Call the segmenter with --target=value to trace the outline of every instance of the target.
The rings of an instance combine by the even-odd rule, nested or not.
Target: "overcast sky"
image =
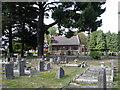
[[[111,31],[112,32],[118,33],[118,3],[120,0],[107,0],[105,5],[102,7],[106,7],[106,10],[101,16],[103,23],[101,24],[103,24],[99,29],[98,27],[98,31],[100,29],[104,31],[105,32]]]
[[[101,27],[98,28],[98,30],[103,30],[106,34],[106,32],[111,31],[113,33],[118,33],[118,3],[120,0],[106,0],[106,3],[102,6],[103,8],[106,7],[106,11],[101,15],[102,22],[103,22]],[[48,24],[52,22],[55,22],[51,19],[47,20],[49,19],[45,20],[45,23]]]

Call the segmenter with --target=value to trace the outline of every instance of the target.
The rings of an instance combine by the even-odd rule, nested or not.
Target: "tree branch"
[[[42,3],[43,7],[45,7],[43,6],[47,3],[45,2]]]
[[[52,3],[48,3],[44,5],[44,10],[48,5],[56,3],[61,3],[59,2],[50,2]],[[55,5],[54,4],[54,6],[55,6]]]
[[[54,22],[48,25],[45,25],[45,29],[43,30],[47,31],[48,29],[49,28],[55,25],[56,24],[58,23],[56,22]]]
[[[55,8],[57,7],[49,7],[51,8],[45,9],[45,12]]]

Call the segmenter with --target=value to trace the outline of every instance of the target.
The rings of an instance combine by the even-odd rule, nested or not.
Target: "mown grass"
[[[44,88],[58,88],[64,86],[74,77],[78,74],[84,73],[83,72],[88,66],[93,65],[100,65],[100,62],[105,62],[106,67],[107,66],[108,66],[112,65],[110,64],[111,60],[93,60],[83,59],[85,60],[81,59],[80,60],[79,58],[77,63],[82,63],[80,62],[84,61],[89,65],[85,68],[67,68],[63,67],[63,68],[65,71],[65,77],[64,77],[60,79],[55,78],[56,73],[59,67],[63,65],[53,66],[53,68],[49,70],[49,73],[48,71],[36,72],[31,74],[32,76],[33,77],[28,77],[29,74],[25,76],[15,77],[15,79],[3,79],[2,82],[3,86],[7,86],[21,88],[36,88],[43,85],[44,86],[46,87]],[[37,67],[37,64],[39,59],[33,58],[29,59],[26,60],[32,63],[30,64],[26,65],[29,66]],[[69,62],[72,63],[74,63],[74,58],[69,58]],[[115,83],[117,83],[116,81]]]
[[[56,72],[47,72],[49,71],[36,72],[31,74],[32,76],[33,77],[23,76],[19,77],[15,77],[15,79],[4,79],[2,83],[4,85],[2,86],[7,86],[21,88],[36,88],[42,85],[46,87],[44,88],[58,88],[64,86],[66,84],[67,84],[68,81],[71,81],[69,80],[75,76],[75,75],[83,72],[85,68],[84,69],[76,68],[70,68],[72,69],[68,68],[64,68],[65,72],[65,77],[64,77],[60,79],[55,78]]]
[[[114,69],[114,73],[113,84],[113,90],[114,90],[114,88],[118,88],[120,86],[118,86],[120,83],[120,78],[119,80],[120,77],[118,75],[118,67],[115,67]]]

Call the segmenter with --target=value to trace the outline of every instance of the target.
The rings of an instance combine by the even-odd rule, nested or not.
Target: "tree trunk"
[[[38,6],[39,4],[39,17],[38,22],[37,26],[38,24],[37,29],[37,43],[38,53],[38,57],[41,57],[43,55],[44,43],[44,29],[43,31],[44,27],[44,21],[43,23],[44,19],[44,11],[43,6],[41,2],[39,2]]]
[[[37,37],[38,49],[38,57],[41,57],[43,55],[44,43],[44,32],[43,31],[39,31],[38,33],[37,31]]]
[[[25,34],[24,36],[25,30],[25,23],[22,23],[22,33],[23,31],[21,41],[22,42],[21,53],[21,57],[24,57],[24,45],[25,41],[24,43]]]
[[[22,41],[21,53],[21,57],[24,57],[24,39],[21,39]]]
[[[10,26],[9,29],[9,52],[11,58],[13,56],[13,52],[12,41],[12,26]]]

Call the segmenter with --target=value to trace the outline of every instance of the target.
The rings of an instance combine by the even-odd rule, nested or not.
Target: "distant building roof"
[[[54,36],[54,40],[56,40],[52,43],[50,44],[55,45],[80,45],[80,44],[79,40],[77,36],[74,36],[70,38],[68,38],[64,36]]]

